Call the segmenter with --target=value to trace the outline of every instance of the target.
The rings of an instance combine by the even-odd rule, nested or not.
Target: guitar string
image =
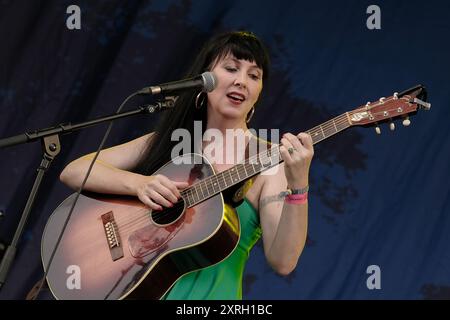
[[[324,130],[324,134],[326,131],[326,137],[324,137],[324,139],[328,137],[332,134],[336,133],[343,130],[347,128],[348,127],[338,129],[337,132],[335,129],[331,129],[331,127],[334,127],[334,124],[330,124],[329,123],[328,128],[323,128]],[[193,184],[187,191],[188,192],[187,196],[189,197],[192,196],[193,200],[195,197],[194,192],[198,193],[197,189],[196,191]],[[339,119],[339,121],[335,124],[338,126],[342,125],[344,123],[348,123],[348,119]],[[212,185],[208,180],[207,182],[208,178],[212,178],[215,176],[212,176],[205,179],[204,179],[200,182],[197,184],[203,183],[208,184],[209,182],[209,187],[212,187]],[[258,160],[256,159],[262,155],[258,154],[254,156],[253,155],[252,160]],[[307,132],[311,132],[315,130],[319,130],[318,128],[314,128],[310,130]],[[220,173],[222,173],[227,174],[229,170],[227,169]],[[342,114],[341,116],[337,117],[336,118],[336,119],[343,116]],[[216,178],[217,180],[220,178]]]
[[[314,133],[313,139],[318,136],[317,131],[321,131],[323,139],[319,139],[316,143],[334,134],[347,128],[351,125],[347,116],[348,115],[362,111],[361,109],[355,109],[355,110],[338,116],[323,123],[307,131],[310,135]],[[207,189],[213,188],[213,185],[217,184],[217,182],[210,182],[215,176],[217,181],[220,173],[225,182],[224,173],[228,171],[229,175],[232,170],[228,169],[213,176],[211,176],[196,183],[180,193],[188,198],[192,195],[193,203],[194,204],[205,200],[202,184]],[[248,163],[242,163],[231,168],[236,170],[239,177],[240,177],[240,173],[247,175],[247,171],[244,166],[251,164],[251,161],[266,156],[268,160],[279,152],[279,148],[275,147],[272,147],[270,157],[263,153],[260,153],[248,158]],[[138,211],[146,212],[142,217],[133,218],[126,222],[130,223],[143,221],[147,221],[147,219],[152,212],[148,209],[143,209]],[[171,208],[166,208],[160,213],[154,213],[152,217],[156,220],[160,219],[161,217],[171,215],[167,211]],[[203,200],[198,196],[197,197],[200,200],[196,201],[193,195],[194,190],[198,194],[198,187],[200,187],[203,195]],[[383,111],[372,113],[374,115],[381,114],[385,111]],[[398,107],[394,108],[387,111],[394,111],[398,109]],[[339,127],[344,124],[347,125],[342,128]],[[380,103],[372,105],[372,108]],[[260,162],[255,164],[260,165]],[[127,223],[125,223],[125,228],[126,228]],[[263,169],[261,167],[257,170]],[[241,179],[237,182],[243,181]],[[178,201],[174,206],[178,204]],[[207,193],[210,197],[209,193]]]
[[[143,223],[143,227],[145,227],[146,223],[144,222],[148,222],[149,214],[152,211],[143,209],[138,211],[147,211],[145,212],[147,213],[140,217],[131,219],[130,221],[132,225],[137,225],[142,222]],[[274,155],[279,157],[278,153],[279,149],[275,146],[271,148],[271,153],[270,157],[267,153],[260,153],[254,156],[249,158],[250,159],[257,157],[261,157],[259,158],[265,157],[269,159],[274,156]],[[172,211],[170,210],[174,208],[166,208],[160,213],[155,213],[152,217],[156,220],[157,220],[164,216],[165,217],[166,217],[173,214],[172,213],[166,211]],[[246,163],[242,163],[240,164],[231,169],[235,169],[237,171],[239,178],[240,176],[239,172],[240,173],[244,173],[243,171],[245,171],[244,177],[246,174],[247,176],[247,171],[245,168],[246,164],[247,166],[250,164]],[[206,188],[212,187],[212,186],[210,182],[212,181],[205,181],[208,179],[204,179],[190,188],[191,189],[196,188],[200,186],[201,188],[202,189],[201,184],[204,184]],[[336,127],[331,134],[336,133],[346,128],[348,127],[341,128],[336,131],[337,127],[336,125]],[[203,197],[201,200],[199,196],[196,197],[199,199],[197,202],[205,201],[203,200],[207,198],[205,197],[203,191],[202,191]],[[327,136],[329,136],[328,133],[330,133],[330,128],[323,130],[327,132]],[[121,230],[123,231],[127,229],[126,226],[122,225]],[[313,132],[314,130],[318,130],[318,129],[314,128],[308,131],[309,132]],[[193,205],[197,204],[193,196],[192,198],[194,201]],[[269,167],[273,166],[271,159]],[[179,207],[179,202],[178,202],[174,205]],[[258,170],[262,169],[263,168],[258,168]],[[340,123],[336,124],[340,126]],[[198,196],[198,191],[196,191],[196,192]],[[191,195],[193,195],[193,192],[191,192]],[[231,175],[229,171],[230,177]],[[212,196],[210,195],[208,194],[208,196]],[[218,179],[217,176],[216,179]],[[221,172],[222,173],[225,171]],[[183,212],[179,213],[180,214]]]
[[[198,196],[196,197],[200,200],[196,201],[193,195],[195,189],[203,189],[203,186],[207,189],[213,188],[213,185],[218,183],[211,181],[216,175],[216,180],[220,179],[217,177],[220,173],[226,184],[225,178],[223,177],[226,173],[230,174],[231,169],[235,169],[239,177],[243,174],[245,176],[247,175],[247,171],[244,166],[252,165],[252,166],[261,164],[256,161],[266,156],[267,160],[275,156],[279,156],[279,149],[276,145],[271,148],[271,155],[260,153],[248,158],[248,163],[241,163],[232,168],[223,171],[214,176],[211,176],[198,182],[180,193],[188,197],[189,201],[190,199],[191,195],[194,203],[204,201]],[[346,114],[343,114],[309,130],[307,132],[313,133],[314,131],[318,131],[321,126],[322,128],[327,137],[348,127],[338,128],[344,123],[348,124],[348,118],[342,119]],[[147,212],[145,214],[139,217],[134,217],[125,221],[117,221],[118,224],[121,224],[121,230],[126,229],[130,223],[138,223],[144,221],[148,221],[149,214],[153,213],[148,208],[137,211]],[[166,208],[160,213],[154,213],[152,217],[157,220],[164,216],[171,215],[166,211],[171,208]],[[252,160],[257,162],[256,164],[251,164]],[[198,195],[198,190],[195,191]],[[273,166],[272,163],[269,167]],[[204,183],[204,186],[200,185]],[[258,168],[258,170],[263,168]],[[335,124],[336,128],[334,128]]]
[[[334,127],[334,124],[329,123],[331,124],[326,125],[322,125],[324,132],[326,132],[327,137],[334,133],[336,133],[346,128],[348,128],[347,127],[339,129],[336,131],[335,129],[331,129],[331,127]],[[339,119],[339,120],[336,124],[339,126],[343,124],[344,122],[348,123],[348,119]],[[193,189],[194,185],[189,188],[190,189],[185,191],[189,192],[189,190],[191,194],[188,194],[188,196],[193,195],[194,192],[198,192],[197,191]],[[258,154],[248,159],[251,160],[258,160],[256,159],[262,155]],[[315,130],[318,131],[320,129],[313,128],[307,132],[311,132]],[[199,184],[203,182],[209,178],[207,178],[202,180]],[[220,173],[225,172],[225,173],[229,170],[225,170]],[[330,134],[330,131],[334,131],[332,132]],[[339,116],[340,117],[343,115]],[[251,162],[253,161],[248,161]]]
[[[347,115],[343,114],[344,115],[339,116],[334,119],[329,120],[328,123],[325,123],[310,130],[308,132],[312,133],[319,130],[320,126],[322,127],[323,131],[327,133],[327,136],[340,131],[348,127],[341,128],[337,129],[344,123],[348,124],[348,119],[341,119]],[[188,198],[192,196],[193,201],[195,205],[195,199],[193,195],[194,191],[198,194],[198,187],[200,187],[203,195],[203,200],[198,195],[197,197],[199,200],[197,202],[203,201],[205,197],[204,196],[202,183],[208,189],[212,187],[212,185],[217,183],[207,179],[204,179],[197,184],[190,187],[191,192],[189,195],[189,190],[187,190],[186,195]],[[258,154],[249,158],[249,160],[254,159],[258,157],[260,158],[265,157],[268,159],[278,155],[278,148],[272,146],[271,151],[271,155],[269,156],[263,153]],[[250,164],[244,163],[234,167],[235,168],[240,178],[240,174],[248,175],[246,171],[245,166]],[[153,217],[155,220],[160,218],[171,214],[167,212],[168,208],[159,213],[154,213]],[[141,217],[147,221],[150,211]],[[134,218],[129,222],[137,222],[140,217]],[[223,176],[225,171],[221,172],[223,180],[226,182]],[[335,127],[332,131],[331,127]],[[216,181],[220,178],[216,177]],[[258,168],[259,171],[262,168]],[[257,162],[258,166],[260,164]],[[268,167],[272,166],[272,162],[271,165]],[[208,196],[210,196],[208,192]]]
[[[153,226],[150,219],[151,215],[147,213],[134,221],[125,225],[117,223],[121,236],[129,231],[136,231],[137,229],[144,228],[149,226]],[[168,210],[173,212],[166,212],[165,218],[171,216],[171,220],[159,220],[154,217],[151,219],[157,224],[169,224],[173,222],[178,217],[183,214],[184,204],[183,206],[181,201],[180,203],[174,205],[174,207],[168,208],[164,210],[166,211]],[[177,214],[174,218],[175,212]],[[166,226],[162,226],[163,228]]]
[[[121,220],[116,222],[121,225],[121,230],[125,230],[130,225],[138,224],[141,222],[148,222],[149,215],[153,212],[152,219],[158,220],[171,214],[170,212],[166,212],[171,208],[166,208],[160,213],[156,213],[146,209],[138,210],[146,213],[144,215],[127,219],[128,221]],[[279,156],[279,149],[277,146],[273,146],[270,150],[271,152],[270,156],[265,153],[260,153],[248,158],[248,163],[242,163],[237,165],[233,168],[230,168],[236,170],[238,176],[244,175],[244,178],[247,174],[246,166],[253,165],[261,165],[261,163],[257,162],[257,158],[266,158],[267,161],[271,158]],[[204,201],[198,196],[196,197],[200,200],[196,201],[193,194],[194,190],[200,187],[204,198],[203,188],[209,189],[218,183],[211,180],[215,176],[211,176],[205,179],[204,179],[193,185],[185,192],[180,192],[188,197],[189,203],[192,196],[192,198],[194,203]],[[341,119],[345,114],[328,121],[329,123],[325,123],[321,125],[327,136],[340,131],[346,128],[340,128],[336,132],[336,128],[330,129],[335,126],[340,127],[344,122],[348,124],[348,119]],[[224,176],[227,172],[229,175],[232,170],[228,169],[219,173],[227,184]],[[320,126],[316,126],[307,132],[318,131]],[[251,164],[252,160],[256,160],[256,164]],[[273,166],[271,159],[269,167]],[[256,170],[256,172],[263,168],[261,167]],[[206,195],[211,196],[208,191]],[[221,179],[216,176],[216,180]],[[194,191],[198,194],[198,190]],[[339,118],[339,121],[335,120]],[[329,128],[324,128],[326,126]],[[191,191],[189,195],[189,190]]]

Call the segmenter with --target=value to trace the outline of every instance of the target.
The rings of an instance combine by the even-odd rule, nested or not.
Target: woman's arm
[[[153,209],[158,210],[162,209],[161,205],[168,207],[180,197],[178,188],[186,187],[188,183],[175,182],[162,175],[150,176],[141,175],[128,171],[132,169],[136,166],[142,155],[152,134],[148,134],[129,142],[106,149],[100,152],[86,183],[84,189],[94,192],[136,196],[144,203]],[[60,180],[65,184],[74,189],[77,189],[81,186],[90,164],[94,156],[94,152],[73,161],[65,167],[60,176]]]
[[[133,187],[135,186],[134,179],[140,179],[140,175],[129,172],[137,163],[144,150],[146,145],[152,134],[148,134],[126,143],[102,150],[99,154],[88,179],[84,187],[86,190],[104,193],[131,195],[135,194]],[[75,160],[68,164],[60,174],[60,180],[73,189],[78,189],[81,185],[91,162],[94,157],[93,152]]]
[[[292,189],[300,189],[306,187],[308,183],[309,167],[313,154],[312,142],[310,136],[299,135],[304,144],[294,141],[298,138],[292,134],[288,134],[282,140],[280,151],[285,162],[272,169],[264,177],[264,181],[260,196],[259,207],[260,217],[265,255],[268,262],[276,272],[282,275],[287,275],[294,270],[305,245],[307,235],[308,215],[308,206],[307,202],[302,204],[289,204],[285,202],[283,197],[279,197],[280,193],[285,191],[288,187]],[[286,149],[292,145],[296,150],[291,156]]]

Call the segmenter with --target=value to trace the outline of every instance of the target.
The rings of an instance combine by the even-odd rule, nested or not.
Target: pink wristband
[[[308,198],[308,192],[301,194],[291,194],[286,196],[285,198],[285,202],[289,204],[304,204],[307,202]]]

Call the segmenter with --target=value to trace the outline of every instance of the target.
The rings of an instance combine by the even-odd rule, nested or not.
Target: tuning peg
[[[405,126],[409,126],[411,124],[411,120],[410,122],[409,117],[407,117],[403,120],[402,124]]]
[[[391,131],[394,131],[395,130],[395,126],[394,122],[390,122],[390,123],[389,127]]]
[[[394,95],[394,100],[397,100],[398,98],[398,92],[394,92],[394,93],[393,97]]]
[[[381,130],[379,126],[378,125],[375,127],[375,131],[379,136],[381,134]]]

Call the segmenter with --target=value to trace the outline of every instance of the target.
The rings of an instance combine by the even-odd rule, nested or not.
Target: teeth
[[[245,99],[240,96],[232,94],[231,94],[229,95],[228,96],[238,100],[242,101]]]

